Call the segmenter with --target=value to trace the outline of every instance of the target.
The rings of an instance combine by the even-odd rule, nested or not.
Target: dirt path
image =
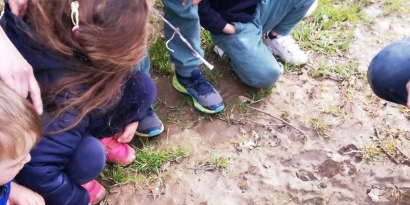
[[[294,74],[287,73],[280,79],[274,92],[263,101],[252,105],[269,113],[287,120],[304,131],[309,136],[306,138],[295,130],[266,115],[249,109],[251,122],[243,120],[241,113],[226,111],[226,116],[219,116],[224,120],[238,120],[233,126],[215,117],[211,120],[199,114],[186,104],[181,95],[171,88],[171,79],[159,77],[154,78],[157,83],[160,101],[167,98],[167,107],[160,108],[159,115],[177,119],[165,125],[170,130],[159,137],[159,147],[166,147],[176,145],[192,152],[191,156],[171,166],[163,183],[136,190],[132,184],[121,187],[113,188],[105,204],[114,205],[148,204],[169,205],[223,205],[248,204],[269,205],[294,204],[313,205],[326,204],[335,205],[410,204],[406,193],[410,191],[410,169],[408,165],[395,163],[384,154],[383,150],[392,151],[390,155],[397,159],[410,151],[407,142],[410,130],[407,110],[380,100],[374,96],[365,81],[365,72],[372,57],[384,46],[395,40],[402,39],[410,34],[410,15],[399,16],[394,14],[384,17],[379,4],[374,4],[365,9],[366,13],[376,20],[370,25],[360,25],[355,32],[355,37],[347,52],[334,59],[338,62],[357,61],[359,70],[354,78],[342,81],[326,78],[312,78],[308,73],[309,66]],[[229,104],[239,102],[239,96],[243,96],[249,89],[238,82],[231,71],[227,71],[218,84],[218,89]],[[223,156],[229,159],[228,169],[211,171],[195,169],[196,163],[207,156]],[[311,65],[316,65],[323,56],[312,55]],[[389,149],[392,139],[401,150]],[[172,106],[182,106],[178,112],[171,109]],[[384,149],[378,149],[379,142]]]

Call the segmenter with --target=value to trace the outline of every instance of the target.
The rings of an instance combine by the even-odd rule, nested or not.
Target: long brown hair
[[[75,127],[85,115],[94,110],[106,111],[117,103],[121,96],[121,85],[131,71],[133,66],[141,62],[145,56],[147,46],[150,6],[150,0],[79,0],[79,19],[80,29],[78,37],[74,37],[72,32],[73,24],[71,18],[71,0],[41,0],[36,4],[31,6],[28,13],[28,23],[32,31],[31,35],[36,41],[61,55],[65,65],[64,77],[51,85],[42,87],[42,95],[46,110],[56,118],[65,112],[74,109],[78,112],[78,117],[72,125],[60,131],[64,131]],[[85,54],[88,59],[85,63],[73,57],[73,51]],[[70,95],[70,99],[63,102],[55,103],[55,96],[62,95]]]

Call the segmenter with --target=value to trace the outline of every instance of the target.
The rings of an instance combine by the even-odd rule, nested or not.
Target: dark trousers
[[[377,96],[388,101],[403,105],[407,104],[408,93],[406,89],[406,85],[410,79],[410,38],[395,42],[382,49],[378,54],[374,57],[369,66],[367,77],[368,77],[368,81],[372,89]]]

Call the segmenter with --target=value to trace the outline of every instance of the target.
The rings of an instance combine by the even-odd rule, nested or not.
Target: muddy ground
[[[222,71],[223,77],[218,80],[216,87],[222,95],[228,107],[223,114],[211,117],[203,115],[194,110],[185,98],[171,87],[171,77],[155,74],[153,76],[158,88],[158,112],[166,124],[166,131],[158,137],[159,147],[166,149],[171,146],[183,147],[192,154],[178,163],[173,162],[161,176],[167,175],[166,180],[138,188],[132,183],[124,186],[112,188],[104,204],[115,205],[147,204],[170,205],[224,205],[247,204],[270,205],[293,204],[313,205],[326,204],[335,205],[410,204],[410,185],[408,155],[410,157],[409,110],[379,99],[373,95],[366,81],[366,70],[371,59],[380,49],[395,40],[402,39],[410,35],[410,14],[393,14],[385,16],[380,4],[374,3],[365,8],[366,14],[376,20],[370,23],[362,23],[354,30],[354,39],[347,52],[342,52],[331,60],[344,65],[350,62],[356,62],[355,74],[349,79],[339,79],[331,76],[314,78],[309,71],[328,56],[310,52],[310,63],[298,71],[285,73],[280,79],[271,95],[265,95],[260,102],[251,102],[251,106],[288,121],[303,132],[301,132],[264,113],[245,107],[238,109],[245,96],[251,98],[249,94],[254,91],[241,83],[230,70]],[[209,156],[222,156],[227,158],[229,163],[227,169],[215,170],[202,166],[198,166],[197,162]],[[228,64],[210,56],[211,62],[220,67]]]

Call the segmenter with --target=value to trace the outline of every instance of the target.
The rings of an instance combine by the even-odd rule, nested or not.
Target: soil
[[[233,124],[229,124],[222,120],[225,116],[209,118],[197,112],[184,99],[183,95],[172,89],[171,78],[154,75],[158,90],[159,103],[166,99],[166,105],[159,106],[159,116],[173,118],[174,122],[166,121],[166,131],[158,137],[158,146],[165,149],[171,145],[185,148],[193,154],[178,164],[173,163],[164,183],[151,185],[137,190],[133,184],[112,188],[104,204],[109,205],[157,204],[178,205],[228,205],[245,204],[270,205],[292,204],[315,205],[327,204],[334,205],[410,204],[410,168],[407,164],[397,163],[387,157],[381,157],[376,160],[370,161],[358,153],[362,148],[377,143],[374,138],[384,138],[390,130],[401,130],[403,134],[410,131],[409,121],[399,106],[380,100],[372,93],[365,81],[365,75],[350,81],[341,81],[325,78],[314,78],[309,75],[309,68],[325,57],[311,53],[309,64],[296,73],[286,73],[281,77],[272,94],[265,96],[265,100],[251,105],[268,113],[285,119],[303,131],[307,136],[261,112],[249,110],[248,121],[240,112],[227,110],[226,115],[237,122]],[[373,56],[382,48],[393,41],[403,39],[410,34],[410,15],[396,15],[383,16],[382,8],[376,3],[365,9],[367,14],[375,18],[375,22],[369,25],[359,25],[355,32],[355,37],[347,52],[334,59],[338,62],[357,61],[361,71],[365,72]],[[227,105],[239,104],[241,96],[252,90],[239,82],[232,71],[225,71],[217,86]],[[228,169],[208,171],[194,168],[197,161],[213,154],[229,158]],[[312,119],[318,120],[325,125],[323,131],[312,125]],[[325,111],[332,106],[341,108],[339,113],[333,113]],[[182,110],[177,112],[169,108],[182,105]],[[241,146],[250,141],[256,146]]]

